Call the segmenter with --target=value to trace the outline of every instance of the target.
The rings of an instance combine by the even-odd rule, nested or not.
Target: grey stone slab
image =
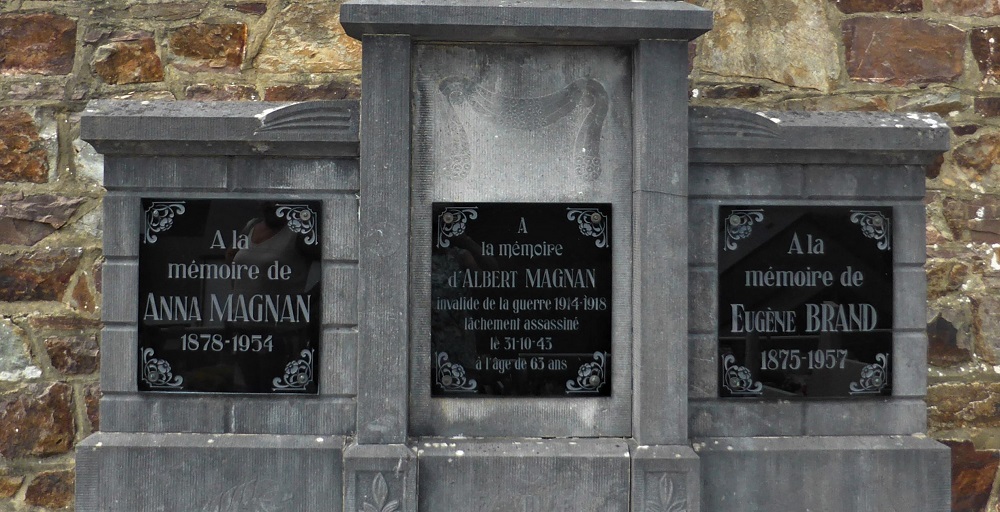
[[[692,399],[689,404],[691,437],[783,436],[891,435],[909,435],[926,431],[926,406],[922,400],[903,398],[868,398],[848,401],[805,401],[734,399]]]
[[[803,170],[805,180],[804,195],[808,198],[832,198],[853,200],[866,199],[923,199],[925,175],[924,171],[919,165],[902,166],[820,165],[806,165]]]
[[[351,326],[358,324],[358,265],[351,263],[342,263],[324,262],[323,267],[323,325]]]
[[[236,157],[231,160],[231,170],[230,179],[232,190],[239,192],[260,192],[272,194],[277,192],[296,191],[306,191],[314,193],[341,191],[357,192],[359,186],[358,163],[357,158],[286,158],[268,157],[264,158]]]
[[[927,335],[925,331],[919,332],[899,332],[894,334],[893,339],[892,375],[893,397],[908,397],[921,398],[926,395],[927,385]]]
[[[635,157],[633,190],[639,190],[687,196],[688,181],[687,170],[687,75],[680,70],[686,69],[688,57],[687,43],[678,41],[644,40],[639,42],[635,52],[635,75],[633,97],[635,107],[634,138]]]
[[[138,292],[138,262],[133,259],[115,259],[107,258],[103,265],[102,276],[102,320],[107,323],[129,323],[134,325],[138,319],[138,308],[137,304]]]
[[[317,157],[356,156],[358,144],[358,103],[354,101],[316,101],[300,103],[249,102],[150,102],[100,100],[90,102],[81,119],[81,138],[90,143],[102,154],[167,155],[250,155],[263,156],[280,155]]]
[[[717,332],[718,316],[717,306],[718,302],[717,292],[718,282],[718,274],[715,267],[695,267],[689,269],[689,285],[688,304],[689,332],[703,334]]]
[[[498,4],[482,0],[464,0],[460,2],[451,0],[353,0],[345,3],[341,10],[340,19],[347,33],[355,38],[375,34],[405,34],[416,40],[451,41],[530,42],[561,43],[565,42],[612,43],[634,42],[641,39],[690,40],[707,31],[712,25],[712,12],[692,5],[674,2],[661,3],[649,2],[608,3],[597,0],[579,0],[570,5],[553,0],[530,0],[507,4]]]
[[[110,190],[128,190],[137,191],[141,194],[155,195],[154,190],[188,190],[197,189],[223,191],[228,187],[227,168],[227,159],[222,157],[190,157],[128,156],[109,155],[105,159],[105,186]]]
[[[950,452],[947,447],[929,439],[918,437],[866,437],[750,438],[727,438],[695,442],[701,463],[702,509],[716,512],[771,511],[878,512],[889,510],[900,511],[941,512],[950,511]]]
[[[893,259],[895,264],[923,265],[926,259],[926,228],[927,222],[926,209],[921,198],[920,202],[905,203],[895,205],[893,211],[893,231],[892,235],[893,251]]]
[[[893,274],[894,301],[893,326],[894,330],[908,330],[924,332],[927,320],[926,313],[926,273],[922,266],[908,266],[894,265]]]
[[[364,41],[365,55],[362,74],[366,92],[362,99],[361,170],[361,218],[359,276],[359,345],[366,348],[359,352],[359,368],[388,370],[359,372],[357,441],[361,444],[384,443],[402,444],[406,439],[409,335],[409,229],[410,107],[409,80],[411,42],[408,37],[365,37]]]
[[[103,215],[108,221],[103,224],[102,246],[103,254],[108,257],[137,258],[139,249],[139,244],[143,227],[142,222],[143,215],[139,199],[133,194],[124,194],[110,191],[103,199]]]
[[[640,445],[632,448],[631,503],[630,510],[641,512],[672,511],[699,512],[701,508],[699,458],[688,445],[679,446],[675,445],[659,446]]]
[[[419,466],[418,494],[420,511],[468,510],[555,511],[586,510],[608,512],[625,512],[629,510],[630,470],[630,446],[622,440],[608,439],[534,439],[491,441],[419,439],[416,446]]]
[[[353,399],[345,398],[310,397],[294,395],[284,396],[260,396],[235,398],[231,399],[231,421],[226,433],[247,434],[294,434],[328,436],[352,434],[355,426],[356,404]]]
[[[687,375],[684,366],[676,363],[688,360],[687,336],[689,315],[687,305],[688,296],[687,247],[683,242],[687,237],[687,201],[684,197],[650,192],[635,192],[634,202],[633,295],[633,351],[634,393],[633,436],[640,444],[670,444],[683,441],[687,437],[686,408]]]
[[[344,438],[307,436],[174,434],[124,434],[103,432],[87,437],[77,448],[76,510],[83,512],[226,511],[280,510],[313,511],[341,511]]]
[[[693,266],[716,266],[718,259],[717,220],[719,200],[688,200],[688,207],[689,227],[688,234],[688,262]]]
[[[322,244],[324,260],[357,261],[359,256],[359,200],[357,194],[350,193],[348,194],[333,194],[326,197],[324,201]]]
[[[102,330],[100,348],[101,366],[100,383],[103,393],[124,392],[133,392],[137,391],[138,347],[138,337],[136,329],[132,327],[125,328],[108,326]]]
[[[801,167],[794,165],[768,165],[764,164],[728,165],[713,165],[697,164],[692,161],[689,171],[689,193],[692,198],[725,198],[731,203],[746,203],[748,199],[778,199],[801,198],[804,186],[804,178]]]
[[[101,430],[107,432],[166,432],[185,433],[190,432],[213,433],[223,433],[227,431],[229,420],[225,400],[217,396],[207,395],[152,393],[145,393],[140,395],[124,394],[105,394],[100,401]]]
[[[390,510],[401,512],[417,512],[417,493],[416,489],[417,473],[416,454],[405,445],[365,445],[349,444],[344,453],[344,477],[345,483],[344,510],[352,511],[373,510],[380,512]]]
[[[718,396],[718,339],[714,333],[689,335],[688,393],[689,398],[713,398]]]
[[[356,329],[341,329],[327,328],[323,330],[322,341],[321,370],[319,378],[319,391],[322,396],[342,396],[349,397],[357,395],[358,371],[358,333]]]

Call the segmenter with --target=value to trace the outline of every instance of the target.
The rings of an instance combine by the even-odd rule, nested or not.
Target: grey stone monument
[[[898,510],[941,511],[949,509],[949,451],[926,437],[925,392],[923,167],[947,148],[948,128],[928,115],[775,113],[687,107],[687,42],[711,27],[711,12],[683,2],[523,1],[502,5],[483,2],[352,0],[341,6],[344,29],[364,42],[363,100],[290,104],[92,102],[83,118],[83,137],[105,155],[105,239],[101,427],[77,448],[78,511],[458,511],[485,512],[817,510],[839,512]]]

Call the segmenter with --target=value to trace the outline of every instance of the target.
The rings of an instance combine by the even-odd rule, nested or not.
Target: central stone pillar
[[[699,509],[698,459],[689,445],[687,427],[687,42],[711,27],[711,12],[683,2],[526,1],[500,6],[484,2],[410,2],[361,0],[344,3],[340,16],[347,33],[364,42],[361,130],[361,218],[359,284],[358,420],[356,442],[345,451],[346,511],[398,501],[402,510],[606,511]]]

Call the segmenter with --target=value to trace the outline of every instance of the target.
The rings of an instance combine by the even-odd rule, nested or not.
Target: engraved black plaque
[[[720,206],[719,223],[719,388],[721,397],[793,398],[882,396],[891,394],[893,304],[892,209],[883,207],[813,206]]]
[[[612,259],[611,204],[471,203],[433,203],[431,395],[452,397],[486,395],[519,396],[611,396]]]
[[[138,348],[138,387],[139,391],[241,393],[316,393],[321,319],[320,252],[320,200],[142,199],[143,219],[139,253]]]

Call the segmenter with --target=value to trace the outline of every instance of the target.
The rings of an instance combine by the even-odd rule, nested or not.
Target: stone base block
[[[377,511],[412,512],[417,510],[416,485],[416,456],[408,447],[401,445],[363,445],[351,444],[345,451],[344,459],[346,488],[345,492],[344,511]]]
[[[631,512],[700,512],[700,487],[699,458],[689,446],[638,446],[632,451]]]
[[[341,511],[344,438],[338,437],[264,435],[201,434],[96,433],[83,441],[77,448],[76,510],[80,512],[124,512],[169,511],[214,512],[272,510]]]
[[[695,449],[701,458],[702,510],[714,512],[774,511],[883,512],[889,510],[921,512],[946,512],[950,510],[950,452],[947,447],[925,437],[913,436],[859,436],[855,437],[778,437],[710,438],[696,440]]]
[[[448,440],[419,440],[417,448],[419,470],[418,489],[420,511],[535,512],[590,511],[611,512],[628,512],[630,484],[630,446],[624,440],[584,439],[533,439],[494,441]]]

